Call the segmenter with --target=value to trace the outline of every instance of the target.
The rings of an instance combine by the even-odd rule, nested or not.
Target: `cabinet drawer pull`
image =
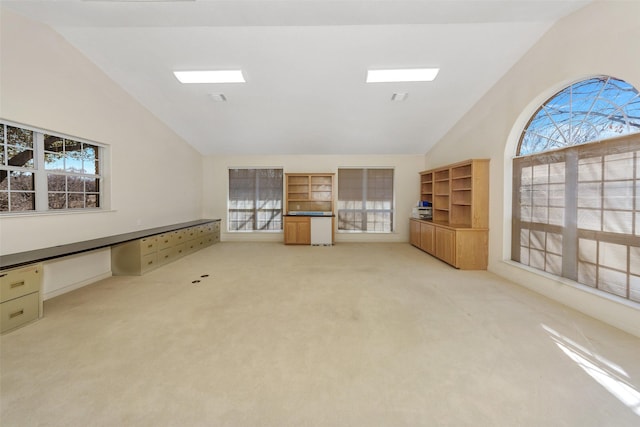
[[[10,287],[12,289],[22,286],[26,285],[25,284],[24,279],[23,281],[14,283],[11,284]]]
[[[152,248],[153,246],[153,244],[149,244],[148,247],[148,248]]]
[[[153,261],[149,261],[148,264],[148,265],[152,265],[153,263]]]
[[[9,319],[12,319],[19,316],[24,314],[24,309],[22,309],[20,310],[10,314],[9,317]]]

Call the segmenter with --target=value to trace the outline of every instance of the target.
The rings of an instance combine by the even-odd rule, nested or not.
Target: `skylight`
[[[414,82],[431,81],[435,79],[439,71],[439,68],[422,68],[418,69],[397,69],[375,70],[368,70],[366,82],[369,83],[392,82]]]
[[[210,70],[208,71],[174,71],[174,74],[181,83],[244,83],[245,81],[241,70]]]

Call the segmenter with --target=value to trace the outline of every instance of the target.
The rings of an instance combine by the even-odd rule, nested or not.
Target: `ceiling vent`
[[[225,95],[220,93],[221,94],[217,94],[213,93],[208,95],[210,96],[210,98],[215,102],[223,102],[227,101],[227,99]]]
[[[398,101],[398,102],[406,100],[407,96],[408,98],[408,93],[393,93],[393,94],[391,97],[391,101]]]

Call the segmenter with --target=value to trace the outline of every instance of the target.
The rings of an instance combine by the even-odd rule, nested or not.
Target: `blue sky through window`
[[[634,87],[621,80],[604,76],[582,81],[571,85],[558,93],[541,106],[522,134],[518,155],[527,155],[610,138],[640,132],[640,94]]]

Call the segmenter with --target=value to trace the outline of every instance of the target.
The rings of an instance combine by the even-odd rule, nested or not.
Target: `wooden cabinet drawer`
[[[184,230],[185,240],[191,240],[197,237],[197,232],[196,227],[189,227]]]
[[[30,294],[4,302],[0,304],[0,332],[4,332],[22,325],[30,321],[35,320],[39,317],[39,292],[35,292]]]
[[[141,239],[140,240],[140,252],[143,256],[157,251],[157,237],[153,236],[154,237],[149,237]]]
[[[164,250],[173,246],[174,237],[173,233],[164,233],[157,236],[157,245],[159,251],[160,251]]]
[[[184,242],[185,240],[185,231],[183,230],[177,230],[172,233],[173,235],[173,241],[175,245],[178,245]]]
[[[143,273],[153,269],[156,268],[158,262],[158,258],[157,253],[153,253],[142,256],[141,261],[141,268],[140,266],[141,273]]]
[[[163,249],[158,252],[158,257],[157,261],[158,265],[162,265],[168,263],[174,259],[175,257],[175,248],[173,247],[168,247],[170,248]]]
[[[175,246],[175,254],[176,258],[180,257],[185,255],[186,245],[185,243],[180,243]]]
[[[16,269],[4,271],[0,272],[0,302],[7,301],[28,294],[39,291],[40,289],[42,273],[42,266],[39,264]]]

